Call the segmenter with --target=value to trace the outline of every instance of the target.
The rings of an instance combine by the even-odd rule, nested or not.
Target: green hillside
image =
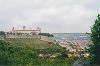
[[[28,38],[20,38],[22,39],[18,38],[15,38],[11,39],[6,39],[7,42],[11,43],[12,46],[17,47],[27,47],[25,46],[30,47],[36,49],[40,49],[53,48],[62,48],[58,45],[53,43],[51,44],[48,43],[48,42],[40,40],[41,39]]]
[[[7,39],[4,41],[0,41],[0,53],[1,51],[0,56],[0,65],[5,66],[69,66],[74,60],[70,58],[69,59],[64,55],[60,55],[58,54],[66,53],[66,52],[65,48],[60,47],[58,44],[50,44],[47,42],[42,41],[38,39],[21,39],[15,38],[17,39]],[[41,53],[43,56],[40,56]],[[57,57],[54,57],[55,56]]]

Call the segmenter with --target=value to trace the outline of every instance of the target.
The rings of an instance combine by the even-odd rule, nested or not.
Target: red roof
[[[16,31],[39,31],[37,30],[13,30]]]

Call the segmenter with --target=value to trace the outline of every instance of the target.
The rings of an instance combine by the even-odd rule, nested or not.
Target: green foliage
[[[95,63],[100,64],[100,16],[99,14],[97,19],[96,19],[95,23],[91,29],[91,33],[92,31],[91,35],[91,39],[93,44],[90,45],[90,49],[89,50],[91,51],[89,51],[91,55],[91,57],[90,61],[93,63]]]
[[[16,47],[9,43],[5,41],[0,41],[0,65],[7,66],[5,65],[9,66],[7,65],[12,66],[24,66],[22,65],[27,66],[70,66],[71,62],[73,62],[73,59],[61,57],[52,58],[48,57],[43,57],[45,58],[39,57],[39,54],[44,53],[45,54],[60,53],[64,52],[66,50],[64,48],[58,47],[60,48],[53,47],[41,49],[31,48],[33,47],[27,46],[28,45],[21,47],[23,46],[18,47],[20,46],[16,46]]]
[[[47,33],[39,33],[39,35],[51,37],[54,37],[53,34]]]
[[[39,49],[52,48],[60,48],[62,47],[58,45],[53,43],[54,44],[50,44],[47,42],[43,41],[39,39],[29,38],[14,38],[12,39],[6,39],[6,41],[11,43],[12,46],[17,47],[22,47],[27,46],[35,49]]]
[[[0,65],[7,65],[9,63],[9,59],[7,58],[9,58],[10,50],[8,49],[10,49],[9,45],[10,44],[3,41],[0,41]]]
[[[4,31],[0,31],[0,35],[5,35],[5,32]]]

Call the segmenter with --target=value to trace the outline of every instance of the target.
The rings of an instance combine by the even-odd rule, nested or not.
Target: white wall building
[[[25,29],[25,27],[24,25],[22,30],[18,30],[13,27],[11,33],[14,34],[19,34],[24,35],[22,34],[29,35],[36,35],[40,33],[41,33],[41,28],[37,27],[37,29]]]

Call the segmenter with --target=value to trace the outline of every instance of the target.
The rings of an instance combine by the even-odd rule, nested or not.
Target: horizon
[[[99,14],[100,10],[99,5],[100,7],[99,1],[100,3],[100,1],[94,0],[80,0],[82,1],[78,0],[47,0],[23,0],[25,1],[21,0],[0,0],[0,30],[3,31],[7,31],[11,30],[14,26],[17,28],[22,28],[22,26],[25,26],[23,25],[30,27],[40,27],[42,30],[42,32],[55,33],[60,33],[58,32],[65,33],[86,33],[86,32],[90,33],[91,31],[91,27],[94,23],[98,14]]]
[[[90,32],[51,32],[53,33],[49,32],[46,32],[42,30],[40,31],[43,33],[52,33],[50,34],[59,33],[61,34],[62,33],[92,33]],[[36,30],[38,28],[36,27],[32,27],[34,28],[28,27],[24,30]],[[0,30],[1,31],[8,32],[12,31],[13,26],[12,29],[10,26],[10,29],[6,30]],[[23,30],[23,28],[14,27],[16,31],[17,30]]]

